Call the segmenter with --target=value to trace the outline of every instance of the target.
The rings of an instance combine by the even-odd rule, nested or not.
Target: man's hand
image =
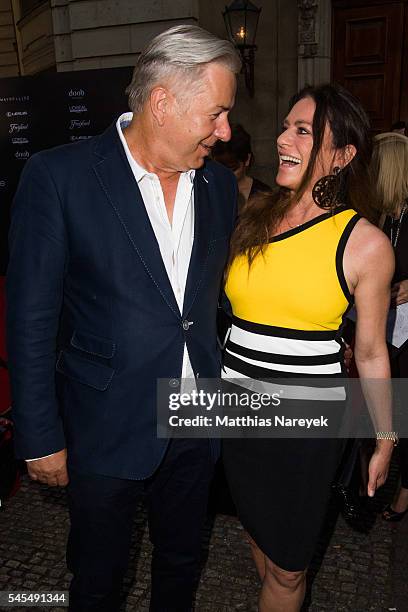
[[[367,490],[368,497],[374,497],[376,490],[384,484],[387,478],[393,447],[393,441],[383,440],[378,442],[382,445],[379,447],[378,445],[371,458],[368,471],[369,475],[369,480]]]
[[[66,486],[69,481],[66,464],[67,453],[66,448],[47,457],[31,461],[26,463],[28,472],[31,479],[52,486]]]
[[[397,306],[402,304],[408,302],[408,280],[404,280],[396,283],[392,286],[391,293],[391,297],[395,304]]]

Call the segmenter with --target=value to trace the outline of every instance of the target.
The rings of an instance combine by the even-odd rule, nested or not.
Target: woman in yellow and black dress
[[[344,376],[341,336],[342,317],[354,299],[357,311],[365,310],[356,330],[355,358],[361,378],[389,378],[389,365],[385,337],[385,325],[394,263],[392,249],[384,234],[364,217],[369,217],[370,189],[368,170],[371,148],[368,120],[358,101],[342,88],[327,85],[314,88],[307,88],[295,97],[277,142],[280,163],[276,180],[278,187],[274,193],[257,197],[243,210],[232,239],[230,260],[226,275],[225,292],[231,304],[233,321],[225,352],[224,377],[229,379],[288,380],[294,377],[308,382],[317,377],[335,380]],[[301,607],[305,590],[305,571],[312,557],[324,518],[331,485],[343,451],[343,441],[339,439],[242,439],[225,439],[223,455],[226,473],[241,522],[249,535],[253,554],[262,582],[259,604],[260,612],[297,612]],[[391,439],[378,439],[377,448],[370,463],[369,496],[385,481],[393,445]],[[378,438],[393,438],[393,432],[378,433]]]

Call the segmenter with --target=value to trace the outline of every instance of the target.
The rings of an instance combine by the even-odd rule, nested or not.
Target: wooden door
[[[353,93],[363,104],[371,120],[372,128],[375,132],[389,131],[392,123],[400,119],[401,99],[401,77],[404,70],[408,69],[403,62],[403,48],[405,9],[408,5],[405,1],[384,1],[380,3],[375,0],[363,2],[359,0],[348,2],[333,0],[332,41],[332,80],[341,84]]]
[[[403,40],[402,61],[402,74],[401,85],[400,106],[399,119],[404,121],[408,124],[408,1],[405,7],[405,24]]]

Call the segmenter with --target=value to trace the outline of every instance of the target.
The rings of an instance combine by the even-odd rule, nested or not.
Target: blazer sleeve
[[[37,154],[28,161],[23,172],[12,208],[12,217],[10,233],[10,257],[7,275],[7,343],[12,391],[12,411],[15,428],[16,453],[19,457],[27,459],[45,456],[65,448],[63,428],[56,395],[55,372],[57,337],[62,303],[64,274],[67,258],[67,246],[61,201],[53,178],[41,154]]]
[[[227,297],[223,286],[222,285],[220,292],[218,303],[217,320],[217,341],[221,349],[223,349],[227,340],[233,314],[231,305]],[[236,225],[238,213],[238,186],[234,175],[231,184],[231,190],[232,196],[231,200],[232,204],[231,211],[231,230],[230,239],[231,237]]]

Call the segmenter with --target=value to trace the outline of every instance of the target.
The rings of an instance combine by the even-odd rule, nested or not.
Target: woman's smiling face
[[[299,187],[308,166],[313,146],[313,119],[316,106],[314,100],[308,96],[298,101],[293,107],[284,121],[283,131],[277,140],[277,145],[280,163],[276,179],[277,184],[294,191]],[[333,167],[335,154],[332,135],[330,128],[326,126],[321,148],[318,155],[312,177],[311,186],[321,177],[331,172]]]

